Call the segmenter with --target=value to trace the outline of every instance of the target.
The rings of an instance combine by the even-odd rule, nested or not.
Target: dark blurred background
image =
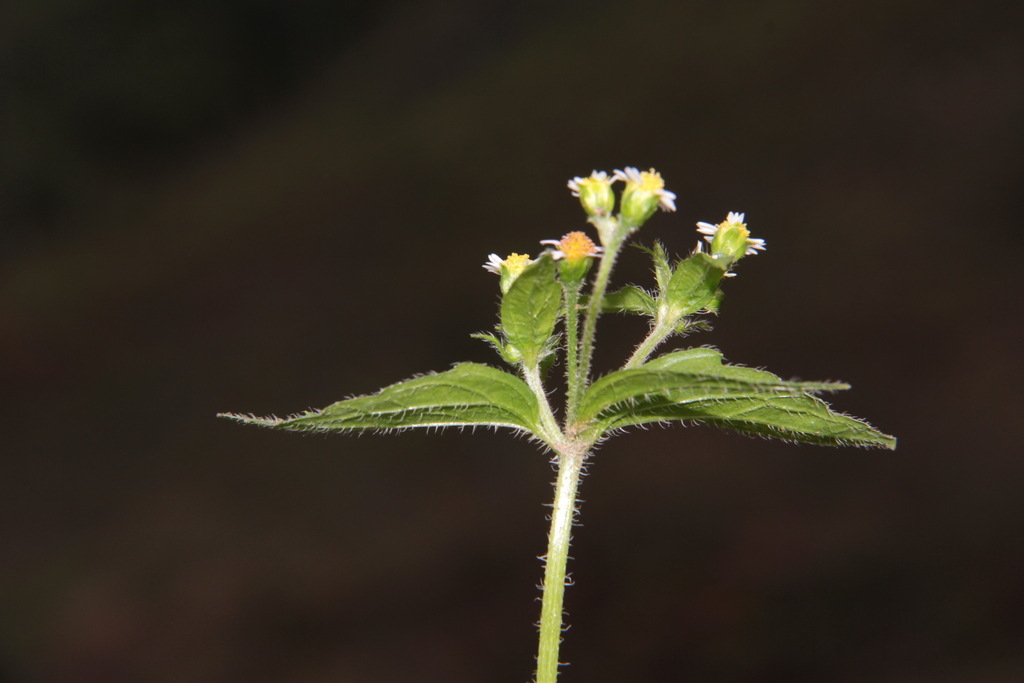
[[[791,446],[697,427],[642,430],[607,443],[593,459],[570,568],[578,583],[567,592],[566,682],[1015,682],[1024,680],[1024,461],[1017,422],[1022,412],[1020,223],[1024,151],[1024,5],[1003,0],[951,3],[910,0],[720,2],[253,0],[8,0],[0,13],[0,682],[523,683],[531,678],[552,466],[528,441],[490,432],[319,437],[270,432],[214,419],[218,411],[288,414],[466,360],[499,364],[488,347],[468,336],[496,323],[497,279],[480,268],[490,252],[538,251],[538,242],[585,226],[565,181],[596,169],[656,166],[678,197],[678,213],[656,215],[638,236],[684,254],[696,242],[695,224],[741,210],[769,250],[742,263],[713,330],[679,343],[717,345],[729,360],[804,379],[844,379],[855,386],[833,403],[901,439],[897,452]],[[598,369],[612,369],[644,331],[642,321],[606,317],[599,337]],[[649,283],[647,257],[630,249],[617,280]]]

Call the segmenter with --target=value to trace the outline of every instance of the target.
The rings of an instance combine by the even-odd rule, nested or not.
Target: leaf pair
[[[589,432],[588,440],[596,441],[610,431],[647,423],[679,421],[713,425],[755,435],[827,445],[851,445],[895,448],[895,439],[877,431],[865,422],[833,411],[811,392],[847,389],[847,384],[787,382],[766,371],[723,364],[721,354],[711,349],[697,348],[668,354],[635,369],[616,371],[599,379],[588,389],[581,403],[577,432]],[[340,401],[325,409],[283,419],[225,415],[239,421],[287,430],[310,431],[390,430],[423,427],[466,426],[506,427],[539,435],[538,401],[524,381],[509,373],[479,364],[463,363],[446,372],[417,378],[389,386],[377,394]]]

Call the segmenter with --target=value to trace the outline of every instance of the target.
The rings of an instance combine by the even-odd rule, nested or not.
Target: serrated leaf
[[[895,448],[895,439],[882,434],[863,422],[830,410],[829,405],[809,393],[849,388],[841,383],[787,382],[766,371],[723,364],[720,353],[711,349],[698,348],[668,354],[638,368],[614,372],[596,381],[584,396],[579,413],[580,422],[592,421],[601,433],[624,427],[655,422],[681,420],[717,425],[742,432],[828,445],[862,445]]]
[[[845,388],[845,385],[785,382],[771,373],[754,369],[723,364],[721,353],[709,348],[696,348],[671,353],[648,362],[637,368],[615,371],[595,381],[585,394],[578,413],[581,422],[592,419],[623,402],[634,402],[643,397],[664,392],[672,392],[682,398],[681,392],[688,392],[697,398],[726,395],[729,391],[764,392],[778,389],[788,393]]]
[[[525,364],[535,364],[542,358],[546,351],[561,309],[562,288],[555,278],[555,263],[549,254],[545,253],[519,275],[502,299],[501,308],[502,329],[509,343],[521,353]]]
[[[339,401],[321,411],[313,411],[287,418],[262,418],[233,414],[221,415],[242,422],[280,429],[300,431],[381,430],[452,426],[482,426],[505,427],[531,432],[537,431],[539,413],[537,400],[525,382],[511,374],[488,366],[474,363],[463,363],[446,372],[415,378],[386,387],[376,394]]]
[[[640,402],[603,423],[605,430],[656,422],[673,421],[695,422],[733,430],[747,434],[822,445],[896,448],[896,439],[877,430],[864,421],[833,411],[827,403],[816,397],[807,395],[776,395],[772,393],[756,393],[746,396],[732,396],[684,402],[660,403],[656,401]]]
[[[714,301],[718,285],[725,272],[721,265],[705,253],[697,253],[681,262],[677,265],[665,294],[665,300],[674,314],[681,316],[693,314],[705,308]]]

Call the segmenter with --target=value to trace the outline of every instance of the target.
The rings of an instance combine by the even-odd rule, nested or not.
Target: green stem
[[[674,323],[668,324],[664,321],[658,322],[645,339],[644,339],[624,365],[622,369],[628,369],[637,367],[643,364],[653,352],[673,331],[678,324],[678,319]]]
[[[579,400],[588,382],[589,378],[597,320],[600,313],[603,299],[614,263],[624,242],[625,234],[615,234],[606,245],[588,303],[580,345],[579,362],[576,382],[578,389],[575,402],[570,400],[568,408],[568,424],[574,423]]]
[[[569,448],[560,451],[558,455],[558,473],[546,556],[536,677],[536,683],[555,683],[558,673],[558,658],[562,632],[563,604],[568,554],[572,526],[575,514],[576,495],[582,465],[586,457],[586,450]]]
[[[540,376],[539,363],[528,364],[524,363],[522,367],[525,381],[536,397],[540,408],[540,417],[545,433],[539,434],[548,445],[554,446],[565,439],[555,418]]]
[[[579,321],[578,303],[581,283],[575,287],[564,286],[564,290],[566,310],[566,337],[567,367],[566,371],[568,412],[566,425],[572,424],[575,419],[574,412],[582,389],[578,373]]]

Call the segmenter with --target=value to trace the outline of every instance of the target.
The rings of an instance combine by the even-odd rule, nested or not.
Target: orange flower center
[[[598,252],[595,244],[585,233],[578,231],[574,231],[564,236],[559,244],[559,250],[563,252],[567,260],[572,261],[578,261],[590,256],[595,256]]]

